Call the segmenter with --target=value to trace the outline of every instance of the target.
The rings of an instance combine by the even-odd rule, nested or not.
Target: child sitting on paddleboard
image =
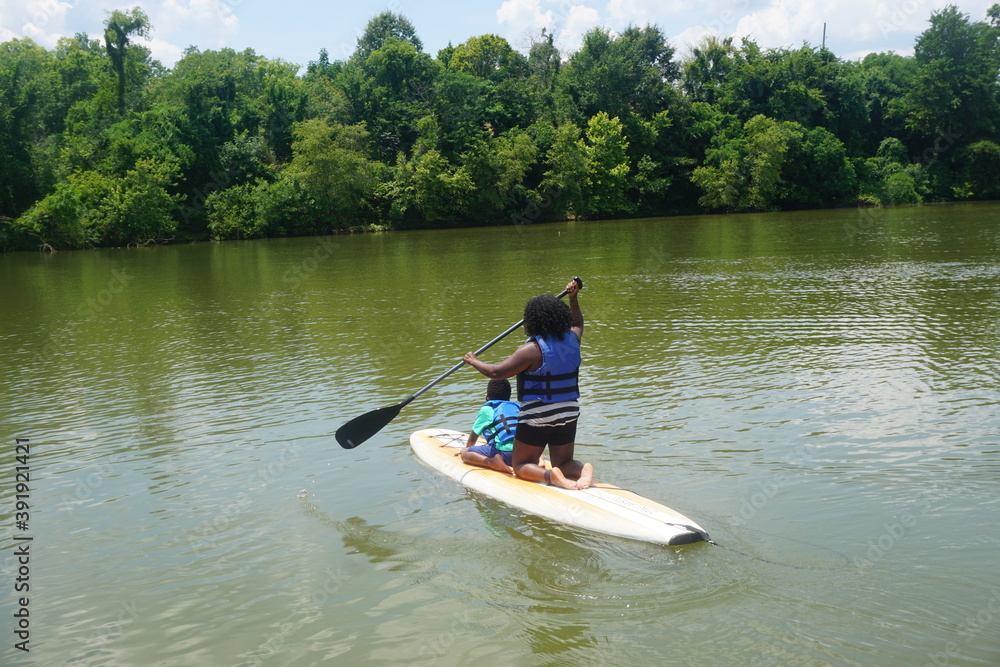
[[[512,456],[513,444],[520,407],[518,403],[511,401],[511,385],[507,379],[492,379],[487,386],[487,401],[481,408],[468,439],[466,446],[460,453],[462,460],[467,463],[491,468],[503,472],[513,473]],[[486,439],[487,445],[476,445],[480,435]]]

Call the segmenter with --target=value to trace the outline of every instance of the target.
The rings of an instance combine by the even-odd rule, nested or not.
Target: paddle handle
[[[465,365],[464,360],[459,362],[443,374],[419,390],[401,403],[399,407],[403,407],[445,379]],[[477,356],[487,350],[523,325],[524,320],[522,319],[474,352]],[[580,290],[584,287],[582,279],[578,277],[573,277]],[[569,291],[564,290],[556,296],[560,299],[563,298]]]

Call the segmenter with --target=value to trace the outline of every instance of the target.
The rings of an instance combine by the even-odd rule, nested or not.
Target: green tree
[[[627,151],[629,143],[622,133],[622,124],[619,119],[609,117],[607,113],[600,112],[589,120],[583,147],[586,158],[587,170],[583,193],[578,212],[585,216],[606,216],[634,210],[635,204],[628,199],[626,195],[629,185],[630,166]]]
[[[681,133],[675,131],[671,114],[667,111],[662,111],[647,119],[633,115],[629,124],[628,147],[630,170],[627,182],[627,197],[630,204],[630,212],[658,215],[670,210],[670,186],[676,182],[688,182],[687,164],[692,161],[685,159],[679,143]],[[684,104],[676,105],[675,110],[683,110]]]
[[[177,176],[176,165],[141,158],[113,187],[109,198],[97,208],[94,224],[99,230],[104,242],[110,245],[141,245],[172,240],[177,225],[175,214],[178,197],[169,193]]]
[[[471,38],[457,47],[451,53],[446,67],[452,70],[467,73],[482,79],[487,79],[497,83],[510,78],[522,78],[527,75],[528,63],[525,57],[513,49],[505,39],[494,34],[487,34]]]
[[[435,143],[434,147],[439,148],[451,160],[457,160],[461,154],[487,135],[486,121],[487,87],[488,83],[470,74],[444,69],[434,78],[432,99],[430,111],[437,125]]]
[[[247,172],[266,173],[270,168],[287,163],[292,157],[293,126],[308,113],[307,84],[297,77],[297,67],[283,61],[264,58],[249,49],[239,52],[229,49],[201,52],[192,47],[176,65],[173,71],[160,82],[153,97],[158,102],[178,109],[187,119],[187,129],[180,141],[189,147],[195,159],[183,165],[176,189],[188,199],[182,207],[183,218],[180,232],[186,237],[197,238],[206,234],[208,221],[205,203],[209,194],[242,183]],[[260,138],[265,150],[253,152],[262,162],[259,166],[224,164],[222,152],[227,145],[231,146],[239,137]]]
[[[53,104],[58,84],[51,58],[47,52],[29,39],[8,41],[0,45],[0,216],[15,218],[29,208],[45,190],[48,179],[38,171],[38,145],[45,140],[47,132],[46,112]]]
[[[890,136],[882,141],[874,156],[855,162],[858,181],[859,201],[863,203],[880,204],[901,204],[918,203],[922,198],[919,191],[919,183],[925,180],[923,166],[909,164],[906,147],[901,140]]]
[[[130,50],[131,38],[136,37],[148,37],[151,27],[148,17],[140,7],[137,6],[128,11],[115,10],[110,13],[108,18],[105,22],[105,30],[104,34],[106,50],[117,78],[116,99],[119,112],[124,111],[126,84],[126,60]]]
[[[207,196],[205,202],[208,218],[208,227],[214,239],[219,240],[258,238],[267,236],[273,231],[266,223],[259,205],[260,196],[269,184],[266,180],[257,184],[251,183],[240,183],[224,189],[212,192]]]
[[[526,125],[533,117],[534,100],[527,80],[529,71],[528,59],[513,49],[505,39],[493,34],[488,34],[471,38],[448,53],[447,69],[451,71],[470,75],[482,82],[478,98],[481,117],[480,123],[495,133],[501,133],[513,128]],[[449,100],[449,107],[456,108],[455,104]],[[467,103],[459,108],[468,108]]]
[[[894,137],[900,140],[907,139],[912,133],[905,128],[902,117],[893,108],[909,87],[917,69],[916,60],[910,56],[903,56],[893,53],[873,53],[866,56],[858,65],[858,72],[868,110],[868,123],[855,128],[862,138],[859,149],[851,153],[855,155],[871,156],[877,151],[880,144],[885,137]]]
[[[97,235],[85,225],[86,211],[76,188],[72,182],[62,181],[56,185],[54,191],[35,204],[9,227],[13,249],[27,249],[31,247],[46,247],[52,249],[67,249],[80,248],[93,244],[97,239]]]
[[[91,244],[116,246],[139,245],[170,240],[176,229],[175,212],[178,198],[168,192],[176,176],[176,166],[147,159],[141,159],[121,177],[108,176],[94,171],[76,172],[19,219],[18,223],[38,238],[40,242],[54,248],[76,248]]]
[[[377,155],[385,162],[393,160],[399,151],[408,152],[417,136],[416,121],[431,112],[435,84],[442,67],[428,55],[419,51],[413,43],[390,36],[382,47],[371,52],[365,61],[357,67],[346,67],[338,79],[346,94],[354,98],[348,124],[366,122],[374,140]]]
[[[977,23],[953,7],[934,12],[911,57],[877,53],[852,62],[811,46],[763,50],[751,40],[706,39],[679,65],[660,27],[631,27],[618,34],[600,27],[587,33],[579,50],[564,60],[547,30],[532,42],[527,58],[496,34],[479,35],[429,57],[407,18],[387,11],[371,19],[351,56],[334,62],[324,49],[301,77],[297,66],[246,51],[188,49],[172,70],[164,70],[138,40],[153,29],[140,8],[108,13],[102,41],[79,34],[49,50],[20,38],[0,45],[0,246],[22,248],[136,244],[170,239],[231,238],[314,233],[381,222],[402,226],[466,220],[491,222],[722,210],[762,210],[839,205],[852,202],[893,203],[1000,196],[1000,3]]]
[[[907,143],[915,156],[913,161],[921,164],[928,178],[927,197],[937,200],[952,198],[956,192],[964,196],[976,196],[976,192],[969,192],[961,179],[964,166],[958,162],[965,153],[964,147],[981,140],[992,140],[997,137],[1000,106],[997,73],[1000,69],[1000,28],[985,22],[974,22],[952,5],[931,14],[930,27],[917,38],[914,53],[917,70],[903,96],[893,102],[892,111],[901,118],[911,134]]]
[[[103,50],[99,40],[91,39],[84,33],[78,33],[72,38],[60,38],[52,54],[56,72],[59,78],[56,94],[59,96],[52,110],[51,133],[58,134],[64,131],[66,118],[73,106],[87,101],[97,95],[108,76]]]
[[[410,44],[416,52],[420,52],[423,48],[422,42],[417,36],[412,23],[402,15],[387,11],[372,18],[368,23],[363,34],[358,38],[356,48],[352,58],[361,63],[366,62],[371,54],[385,47],[393,40]]]
[[[672,85],[679,73],[678,67],[672,60],[674,51],[658,27],[648,26],[642,28],[630,27],[615,37],[607,29],[595,28],[585,35],[580,50],[575,53],[561,72],[563,84],[585,118],[590,118],[603,110],[613,117],[625,118],[633,110],[646,116],[667,108],[674,91]]]
[[[730,211],[773,210],[783,195],[783,183],[781,175],[789,145],[789,136],[777,121],[759,114],[746,122],[741,132],[727,138],[719,138],[719,145],[707,152],[706,164],[695,169],[691,180],[704,191],[699,203],[706,208]]]
[[[721,40],[714,36],[708,36],[703,39],[701,43],[692,49],[688,58],[684,60],[681,66],[682,74],[682,88],[690,100],[715,104],[721,96],[727,79],[738,66],[736,49],[733,45],[733,38],[729,37]]]
[[[420,222],[438,222],[458,219],[464,216],[475,190],[475,185],[467,167],[453,165],[436,149],[429,149],[407,160],[401,152],[392,174],[392,179],[379,189],[379,194],[390,202],[392,219],[398,225]]]
[[[1000,142],[986,139],[971,143],[965,147],[959,161],[965,165],[964,172],[965,176],[964,181],[967,185],[970,196],[985,199],[995,199],[1000,198]]]
[[[985,23],[974,23],[953,4],[943,9],[932,13],[929,27],[916,40],[914,55],[918,69],[900,104],[907,126],[929,141],[939,137],[962,137],[964,143],[995,135],[1000,111],[996,76],[1000,69],[999,30]]]
[[[921,197],[917,191],[915,181],[911,175],[905,171],[899,171],[889,176],[886,180],[884,186],[884,202],[891,204],[912,204],[921,202]]]
[[[516,129],[497,137],[488,136],[481,139],[468,151],[463,154],[463,162],[474,184],[475,189],[469,203],[467,217],[475,217],[487,222],[499,222],[520,214],[525,207],[538,201],[537,194],[528,187],[527,180],[535,166],[539,152],[529,133]]]
[[[832,132],[822,127],[805,128],[796,123],[786,122],[782,126],[789,145],[781,176],[785,191],[779,202],[782,208],[810,208],[827,207],[843,203],[855,203],[857,192],[857,179],[853,165],[848,158],[845,146]]]
[[[535,108],[543,109],[549,116],[555,112],[555,100],[556,84],[559,79],[562,63],[559,50],[554,46],[554,35],[542,28],[541,39],[533,42],[530,47],[527,65],[528,69],[528,88],[533,96]]]
[[[323,231],[352,227],[373,220],[372,198],[383,176],[382,165],[367,158],[369,134],[363,125],[347,126],[333,125],[322,119],[311,119],[295,126],[294,158],[285,173],[297,179],[315,212],[316,228]]]
[[[541,190],[549,199],[556,215],[560,217],[583,215],[587,208],[584,186],[590,171],[590,157],[585,144],[580,137],[580,129],[572,123],[565,123],[555,128],[554,139],[544,158],[545,171],[541,186]]]

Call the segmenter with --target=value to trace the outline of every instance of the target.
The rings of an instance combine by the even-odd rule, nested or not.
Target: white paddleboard
[[[440,428],[417,431],[410,436],[410,444],[416,455],[431,467],[470,488],[528,513],[565,525],[609,535],[667,545],[676,545],[709,540],[707,533],[691,519],[663,505],[616,486],[595,480],[593,486],[584,490],[570,490],[517,478],[510,474],[464,463],[458,455],[467,440],[468,434]]]

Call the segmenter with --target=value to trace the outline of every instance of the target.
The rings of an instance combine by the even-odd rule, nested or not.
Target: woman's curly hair
[[[524,330],[530,336],[551,336],[560,339],[572,328],[572,316],[569,306],[554,296],[547,294],[532,298],[526,304],[524,312]]]

